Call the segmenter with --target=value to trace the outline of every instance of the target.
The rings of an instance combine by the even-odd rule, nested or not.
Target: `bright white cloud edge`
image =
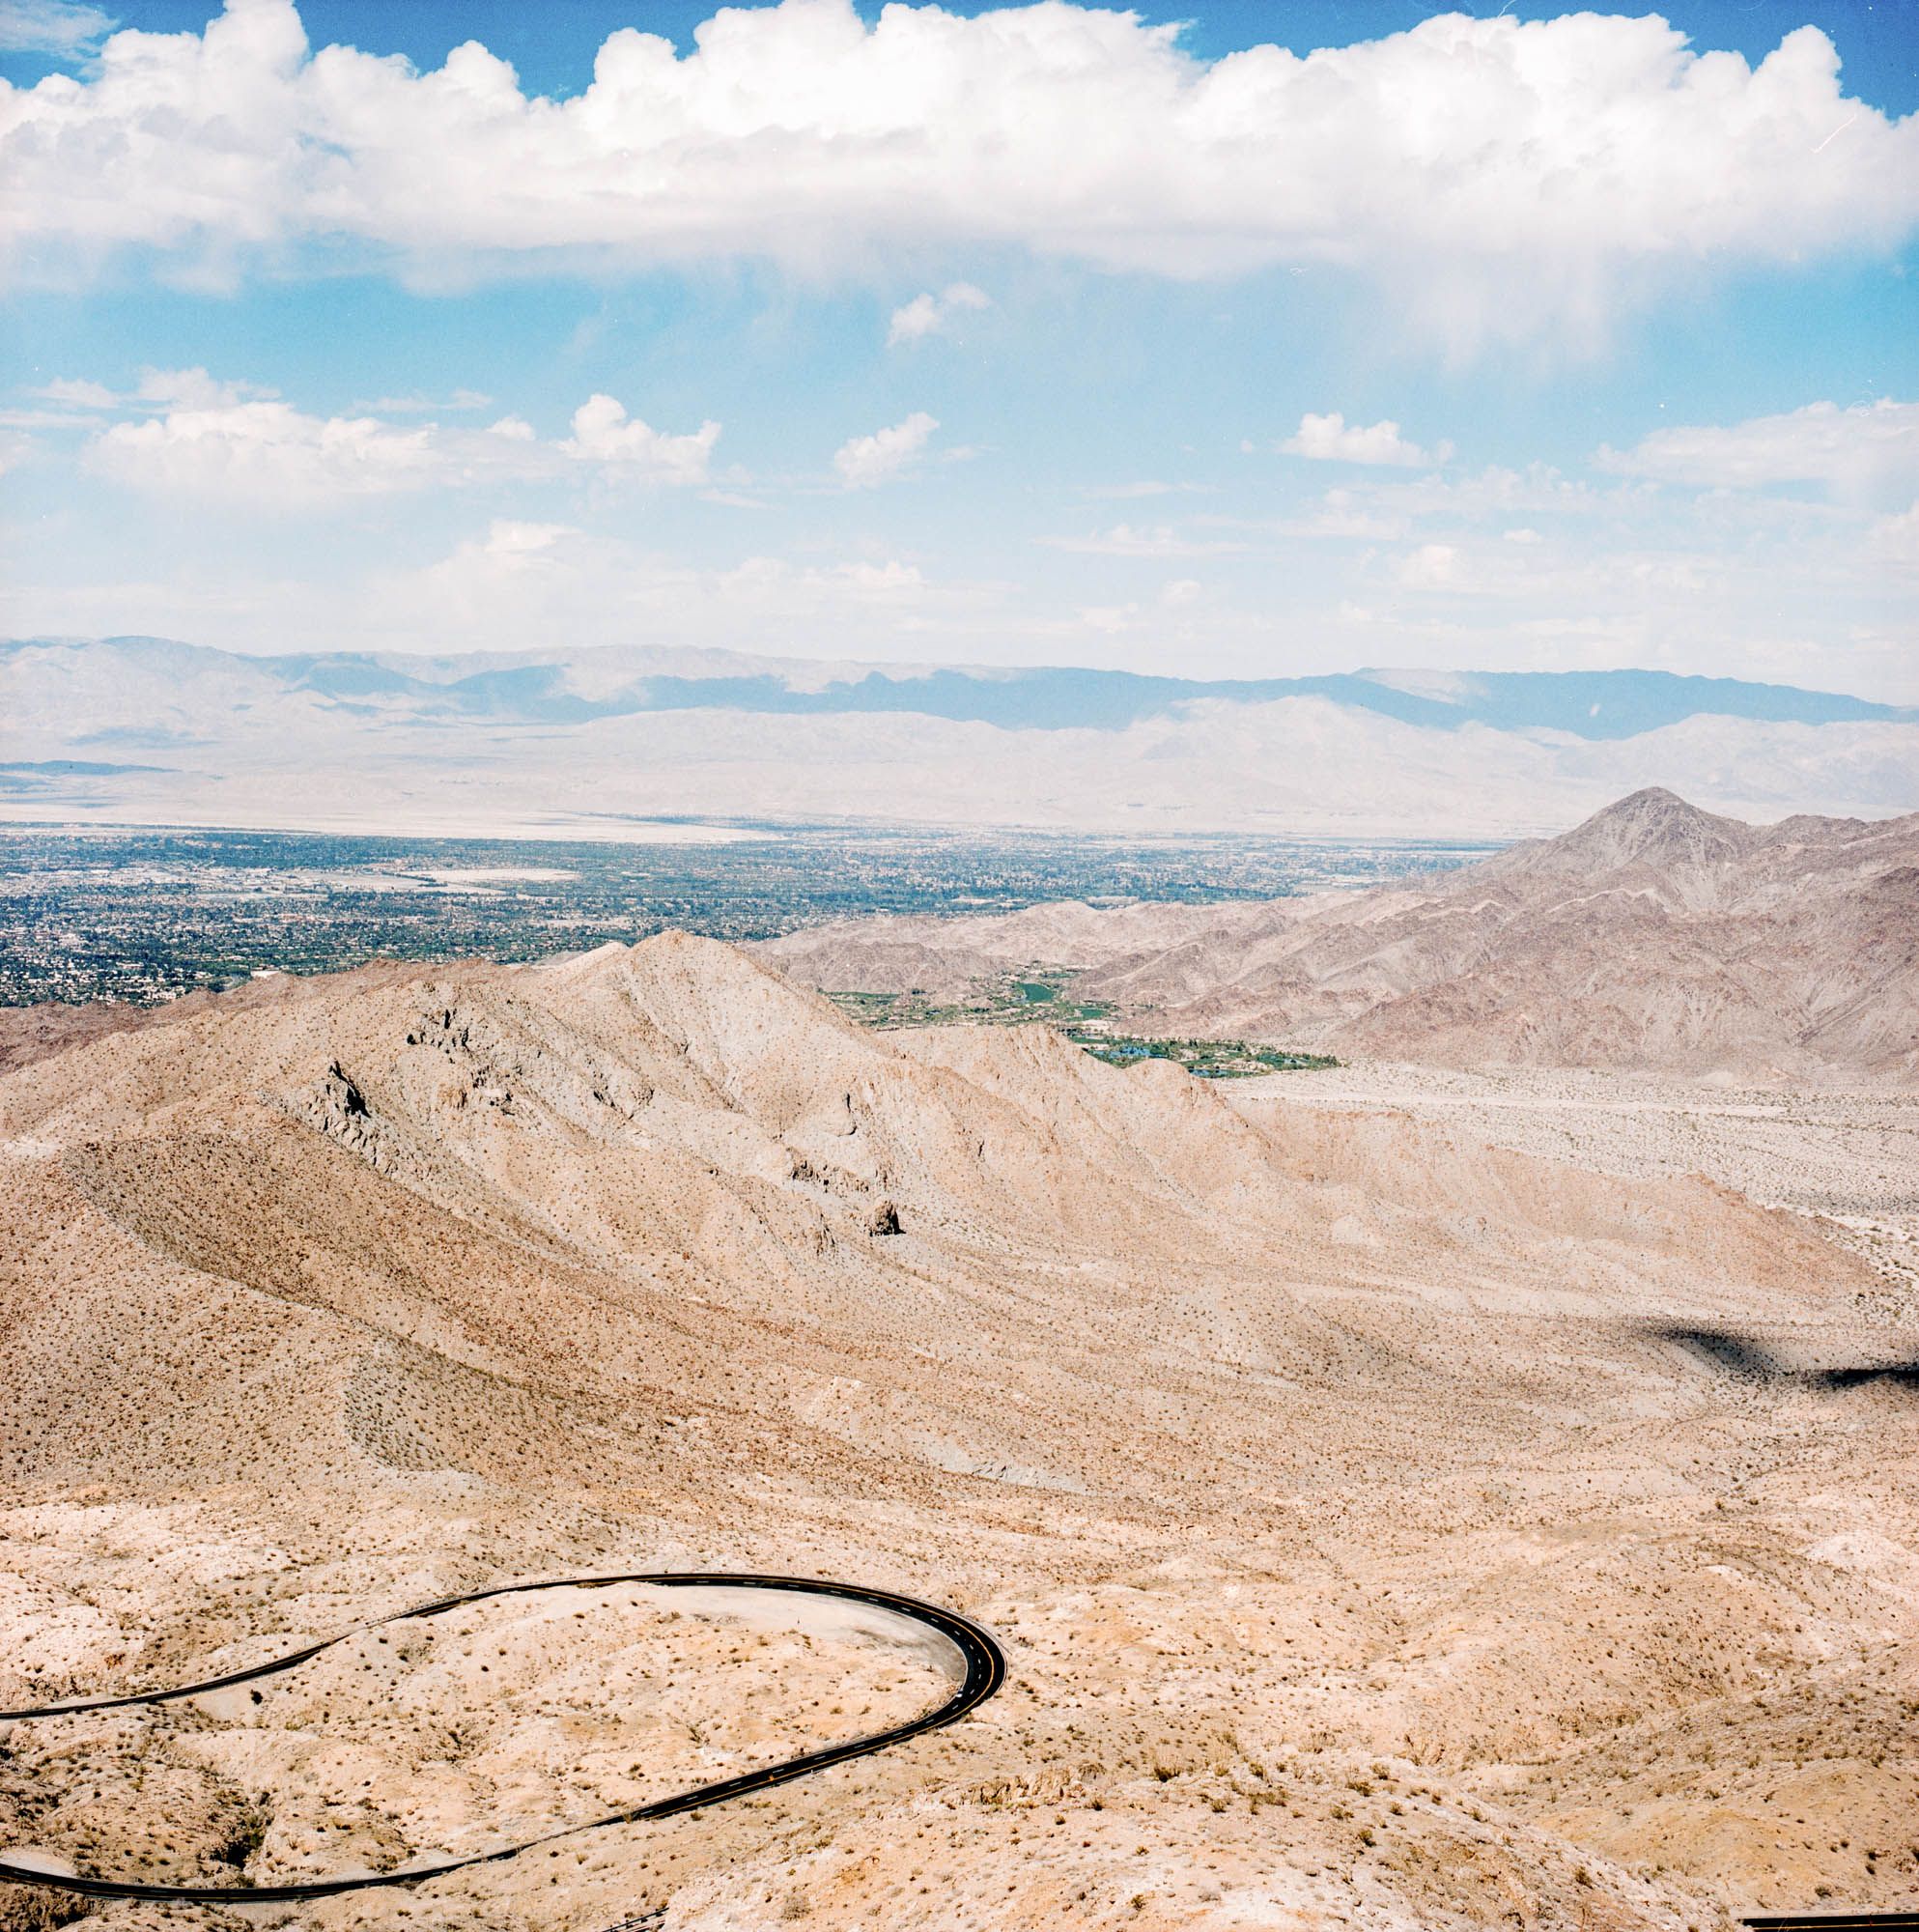
[[[1387,418],[1369,426],[1346,423],[1340,412],[1322,414],[1305,413],[1297,431],[1280,444],[1281,452],[1313,460],[1397,467],[1420,467],[1448,461],[1453,450],[1451,442],[1441,442],[1430,452],[1402,437],[1397,422]]]
[[[684,58],[664,40],[624,28],[599,49],[592,86],[565,102],[524,96],[511,68],[472,42],[433,71],[342,46],[311,51],[291,0],[234,0],[202,36],[122,33],[107,41],[95,76],[0,93],[0,163],[10,180],[12,245],[26,269],[64,271],[129,242],[223,264],[238,250],[346,238],[414,262],[610,252],[637,263],[758,255],[817,272],[869,262],[875,249],[1009,245],[1127,271],[1206,277],[1285,263],[1333,263],[1387,285],[1455,349],[1549,332],[1591,338],[1655,268],[1800,263],[1841,251],[1889,248],[1919,227],[1919,116],[1898,123],[1843,94],[1831,41],[1801,27],[1754,69],[1736,53],[1694,50],[1659,17],[1431,18],[1407,33],[1299,57],[1269,44],[1205,62],[1182,51],[1176,28],[1055,1],[962,18],[930,7],[890,6],[869,26],[846,0],[804,0],[716,14]]]
[[[916,412],[901,421],[871,434],[851,438],[836,451],[833,463],[843,484],[850,489],[872,487],[902,473],[922,451],[939,425],[937,419],[925,412]]]

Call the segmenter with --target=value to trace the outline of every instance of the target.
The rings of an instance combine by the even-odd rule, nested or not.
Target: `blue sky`
[[[1506,668],[1653,665],[1919,699],[1919,319],[1911,271],[1919,214],[1918,35],[1886,6],[1694,5],[1657,22],[1516,7],[1481,21],[1404,6],[1213,7],[1178,34],[1073,8],[869,11],[820,0],[703,20],[693,8],[324,5],[92,9],[11,0],[0,155],[10,178],[5,569],[13,634],[150,632],[237,648],[533,649],[622,641],[916,662],[1076,663],[1274,676],[1375,665]]]

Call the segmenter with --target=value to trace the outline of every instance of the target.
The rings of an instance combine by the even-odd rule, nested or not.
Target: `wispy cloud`
[[[32,392],[39,398],[49,403],[86,410],[104,410],[114,408],[120,399],[113,390],[99,383],[81,379],[56,379]]]
[[[493,399],[483,392],[466,388],[457,388],[442,400],[415,394],[383,397],[352,406],[356,410],[385,415],[465,412],[488,408]]]
[[[916,460],[939,426],[937,418],[923,412],[916,412],[900,422],[868,435],[851,438],[834,453],[833,464],[846,489],[872,487],[898,475]]]
[[[992,307],[991,298],[970,282],[954,282],[938,295],[924,292],[891,313],[888,337],[889,348],[945,331],[957,315]]]
[[[214,409],[251,400],[271,400],[277,396],[275,389],[244,382],[215,381],[204,367],[166,369],[150,366],[143,368],[133,388],[120,392],[101,383],[87,379],[56,379],[33,391],[36,396],[52,403],[90,410],[152,411],[178,408]]]
[[[1148,478],[1129,482],[1087,486],[1080,493],[1086,497],[1117,500],[1141,500],[1177,494],[1203,493],[1209,486],[1189,482],[1170,482]]]
[[[99,8],[73,0],[0,0],[0,52],[31,53],[71,60],[93,55],[119,21]]]
[[[1919,571],[1919,501],[1915,503],[1903,512],[1878,519],[1868,531],[1868,551],[1876,559]]]
[[[1148,528],[1121,524],[1102,532],[1082,536],[1045,536],[1035,540],[1044,546],[1075,554],[1150,558],[1182,558],[1224,555],[1244,551],[1248,547],[1239,541],[1225,539],[1201,539],[1183,536],[1167,525]]]
[[[1731,426],[1676,426],[1651,433],[1628,451],[1602,447],[1594,460],[1597,467],[1618,473],[1705,487],[1750,488],[1781,483],[1817,482],[1852,494],[1919,482],[1919,404],[1883,399],[1844,408],[1823,400],[1789,412],[1750,419]]]

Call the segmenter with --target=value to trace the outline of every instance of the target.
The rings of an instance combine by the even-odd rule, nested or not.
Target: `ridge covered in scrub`
[[[1624,1180],[1501,1151],[1385,1113],[1250,1097],[1162,1062],[1109,1067],[1043,1027],[865,1030],[735,949],[676,934],[528,967],[385,967],[151,1014],[123,1032],[45,1048],[0,1081],[0,1392],[5,1403],[7,1704],[169,1681],[487,1580],[646,1565],[860,1577],[950,1604],[993,1627],[1008,1651],[1008,1690],[950,1733],[744,1805],[420,1887],[405,1903],[412,1926],[571,1928],[655,1908],[698,1932],[819,1912],[912,1928],[1101,1923],[1226,1929],[1315,1911],[1397,1926],[1711,1923],[1732,1905],[1799,1902],[1845,1836],[1852,1895],[1890,1898],[1912,1878],[1897,1827],[1915,1802],[1908,1383],[1873,1367],[1898,1358],[1876,1276],[1812,1228],[1702,1178]],[[15,1729],[0,1777],[6,1841],[98,1869],[308,1874],[468,1846],[500,1815],[558,1823],[861,1728],[930,1694],[917,1664],[868,1633],[749,1626],[720,1610],[669,1624],[640,1602],[593,1611],[473,1611],[456,1645],[355,1656],[254,1706],[69,1718]],[[386,1925],[393,1898],[374,1892],[303,1909],[302,1925]],[[1760,1381],[1698,1337],[1731,1334],[1779,1367]],[[1779,1804],[1814,1822],[1782,1840]]]

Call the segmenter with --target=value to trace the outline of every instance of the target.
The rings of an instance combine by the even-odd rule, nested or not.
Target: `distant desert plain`
[[[183,1907],[0,1886],[0,1927],[407,1927],[412,1932],[749,1932],[761,1928],[1706,1932],[1754,1911],[1919,1908],[1919,817],[1743,824],[1652,791],[1441,880],[1239,907],[1040,908],[1002,920],[816,927],[752,952],[678,933],[526,966],[387,964],[90,1022],[14,1016],[0,1084],[0,1709],[137,1690],[232,1671],[412,1605],[498,1582],[613,1571],[769,1571],[865,1582],[951,1605],[996,1633],[1009,1664],[1002,1691],[953,1728],[691,1817],[578,1832],[514,1860],[297,1906]],[[947,1695],[944,1658],[885,1621],[842,1609],[634,1589],[514,1598],[364,1635],[250,1691],[13,1723],[0,1738],[0,1857],[164,1886],[279,1885],[504,1845],[888,1724]],[[817,991],[968,987],[1030,963],[1063,969],[1140,1032],[1229,1034],[1337,1056],[1321,1069],[1208,1081],[1159,1058],[1108,1065],[1044,1024],[861,1027]]]

